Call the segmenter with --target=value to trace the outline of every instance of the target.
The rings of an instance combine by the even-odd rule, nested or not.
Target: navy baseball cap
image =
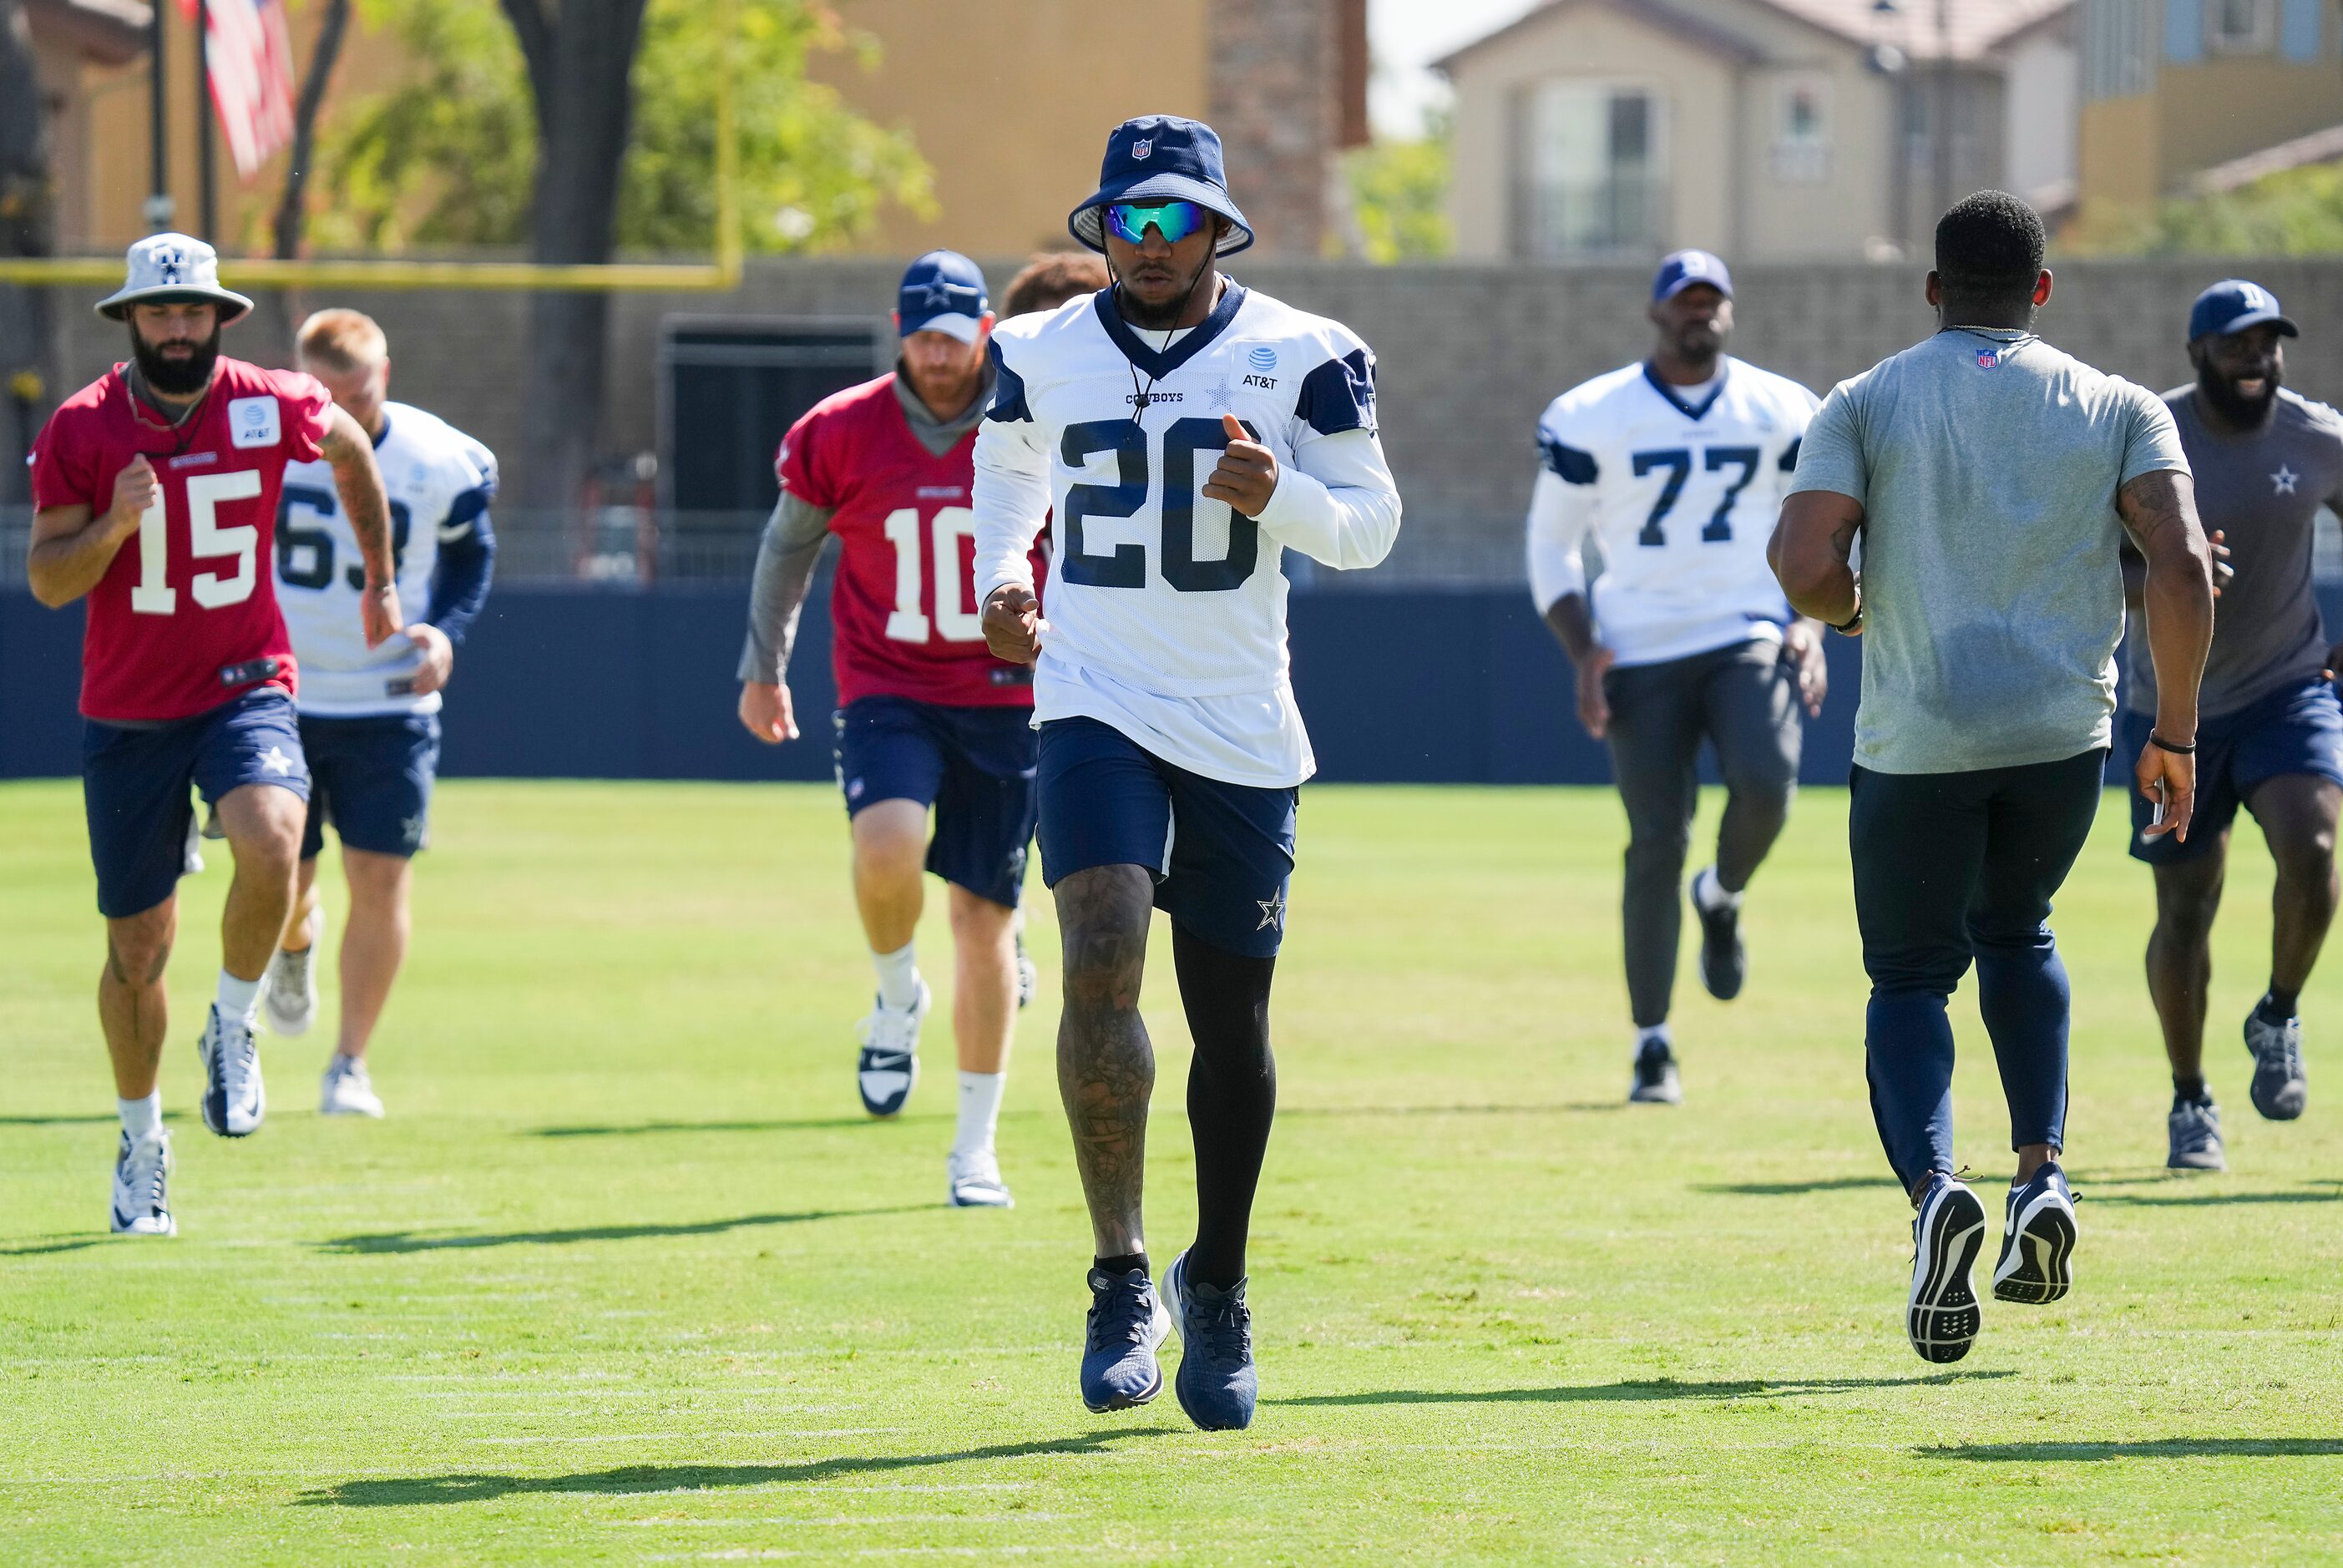
[[[1697,283],[1715,287],[1725,298],[1732,298],[1734,290],[1729,271],[1723,260],[1713,254],[1696,248],[1675,251],[1664,257],[1654,278],[1652,297],[1654,302],[1665,300]]]
[[[909,266],[900,284],[897,311],[900,336],[908,337],[918,331],[940,331],[964,343],[973,343],[980,335],[988,303],[984,276],[973,261],[956,252],[940,249],[920,256]]]
[[[1255,236],[1228,191],[1221,140],[1212,127],[1199,121],[1171,116],[1148,116],[1127,120],[1110,134],[1098,191],[1074,209],[1069,218],[1069,232],[1086,247],[1103,253],[1102,207],[1118,203],[1187,200],[1228,219],[1232,226],[1217,243],[1216,255],[1226,256],[1251,246]]]
[[[2210,335],[2231,335],[2265,323],[2275,324],[2282,336],[2299,337],[2298,326],[2284,315],[2276,297],[2256,284],[2243,279],[2227,279],[2211,286],[2197,297],[2189,314],[2188,338],[2191,342]]]

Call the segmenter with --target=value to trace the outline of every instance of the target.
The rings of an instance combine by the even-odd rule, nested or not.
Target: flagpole
[[[154,0],[149,37],[150,65],[150,192],[142,212],[150,233],[170,227],[175,206],[169,190],[167,104],[166,0]]]
[[[195,19],[199,204],[202,238],[216,245],[218,241],[217,224],[214,116],[208,81],[208,0],[197,0]]]

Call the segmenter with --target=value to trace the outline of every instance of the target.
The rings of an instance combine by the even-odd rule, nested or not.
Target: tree
[[[2343,254],[2343,163],[2326,163],[2282,171],[2229,191],[2204,196],[2168,199],[2147,208],[2097,215],[2060,237],[2060,248],[2069,254],[2162,256],[2312,256]]]
[[[1453,250],[1453,232],[1445,206],[1451,179],[1452,136],[1447,116],[1427,116],[1424,136],[1416,140],[1379,140],[1343,156],[1342,169],[1366,260],[1383,264],[1443,257]]]
[[[54,211],[45,107],[22,0],[0,0],[0,256],[43,256],[54,251]],[[0,284],[0,505],[30,501],[25,460],[29,444],[48,402],[55,371],[54,334],[48,289]]]
[[[867,229],[887,202],[929,210],[928,171],[906,136],[870,125],[804,73],[816,52],[870,52],[820,0],[739,0],[737,35],[719,36],[718,6],[694,0],[359,0],[367,20],[395,26],[425,70],[411,85],[347,109],[324,132],[313,239],[321,248],[393,251],[412,246],[528,246],[541,262],[601,262],[623,249],[706,254],[716,229],[714,92],[719,52],[729,55],[734,75],[745,248],[759,253],[830,248]],[[564,395],[531,399],[523,500],[555,507],[575,502],[591,460],[608,306],[599,295],[544,293],[531,302],[533,377]]]
[[[276,215],[273,254],[281,260],[299,256],[306,217],[306,192],[316,154],[316,133],[317,121],[350,18],[351,0],[328,0],[296,105],[295,127],[284,193]]]

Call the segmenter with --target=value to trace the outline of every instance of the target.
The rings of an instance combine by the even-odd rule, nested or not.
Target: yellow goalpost
[[[562,265],[528,262],[335,259],[297,260],[223,256],[222,267],[236,286],[418,289],[723,292],[737,286],[742,273],[732,50],[720,50],[715,87],[717,208],[714,260],[709,263],[617,263]],[[31,286],[119,284],[124,265],[118,256],[0,257],[0,283]],[[737,0],[720,0],[723,34],[729,38],[736,29]]]

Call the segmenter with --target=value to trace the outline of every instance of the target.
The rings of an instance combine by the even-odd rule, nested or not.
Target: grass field
[[[2264,970],[2268,858],[2242,850],[2219,942],[2213,1068],[2232,1134],[2230,1175],[2170,1180],[2161,1169],[2167,1087],[2137,968],[2149,900],[2114,797],[2058,913],[2077,999],[2070,1166],[2082,1199],[2077,1293],[2046,1311],[1993,1307],[1978,1350],[1950,1372],[1925,1367],[1900,1337],[1909,1223],[1869,1126],[1839,792],[1810,791],[1751,902],[1752,985],[1730,1010],[1679,988],[1686,1106],[1630,1109],[1614,914],[1621,814],[1605,791],[1309,790],[1276,1024],[1283,1107],[1258,1213],[1252,1291],[1265,1400],[1251,1432],[1199,1434],[1174,1404],[1092,1418],[1073,1389],[1088,1242],[1049,1062],[1054,1004],[1026,1017],[1001,1138],[1013,1213],[941,1207],[950,1106],[949,1035],[930,1024],[927,1083],[900,1123],[866,1123],[852,1099],[850,1031],[870,988],[846,893],[840,814],[826,789],[455,782],[445,788],[417,896],[420,941],[377,1043],[385,1123],[323,1122],[310,1109],[330,1031],[264,1045],[275,1112],[259,1138],[229,1145],[201,1131],[194,1042],[215,966],[221,868],[186,884],[165,1089],[178,1146],[176,1241],[119,1241],[103,1234],[114,1117],[90,998],[100,948],[74,786],[0,785],[0,1343],[10,1404],[0,1435],[0,1558],[11,1562],[463,1562],[1033,1557],[1131,1562],[2337,1562],[2343,1544],[2343,985],[2323,973],[2305,998],[2315,1095],[2304,1122],[2273,1127],[2252,1115],[2237,1028]],[[1164,960],[1150,985],[1161,1064],[1151,1231],[1160,1261],[1190,1232],[1182,1030]],[[1993,1208],[2008,1158],[1990,1056],[1961,999],[1960,1144]],[[939,990],[949,981],[939,909],[921,938]],[[1055,981],[1046,899],[1033,942]]]

